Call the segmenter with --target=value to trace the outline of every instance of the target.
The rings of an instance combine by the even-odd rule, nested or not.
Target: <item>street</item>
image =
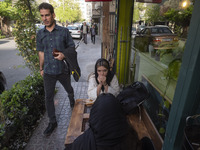
[[[13,38],[9,39],[8,38],[6,39],[0,39],[0,71],[2,71],[6,77],[8,89],[10,89],[14,83],[18,82],[18,81],[22,80],[32,72],[25,65],[24,61],[22,57],[17,55],[18,51],[16,48],[16,43],[15,43]],[[98,35],[96,38],[97,38],[96,43],[95,45],[91,43],[90,36],[88,33],[88,43],[87,45],[82,42],[77,49],[78,57],[78,62],[81,69],[81,77],[79,81],[80,82],[88,81],[87,80],[89,74],[94,71],[94,65],[97,59],[101,57],[101,49],[100,45],[101,45]],[[76,46],[79,40],[75,39],[74,40]],[[72,82],[74,82],[73,76],[72,78]]]
[[[24,61],[22,57],[17,55],[18,51],[16,48],[16,45],[13,38],[8,39],[8,38],[4,39],[0,39],[0,71],[2,71],[6,78],[7,82],[7,88],[10,89],[13,85],[15,83],[19,81],[24,79],[27,75],[29,75],[31,71],[26,67]]]

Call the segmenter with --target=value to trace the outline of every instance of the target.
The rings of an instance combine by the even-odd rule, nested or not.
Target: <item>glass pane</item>
[[[72,30],[72,27],[71,26],[67,26],[68,29],[71,30]]]
[[[190,2],[187,6],[183,8],[179,0],[165,0],[163,3],[159,4],[142,3],[136,2],[134,4],[133,22],[132,27],[136,29],[136,34],[132,38],[132,48],[130,56],[130,82],[137,81],[141,81],[145,83],[151,94],[151,96],[149,100],[145,102],[145,107],[154,124],[162,137],[164,138],[165,131],[170,110],[172,104],[178,78],[186,41],[187,39],[187,33],[193,8],[193,4],[192,1],[186,0]]]
[[[73,26],[72,29],[73,30],[78,30],[78,27]]]

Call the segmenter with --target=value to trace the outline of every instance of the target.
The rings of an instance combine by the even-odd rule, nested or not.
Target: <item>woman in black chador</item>
[[[136,150],[140,149],[138,145],[138,138],[136,133],[130,127],[127,121],[126,117],[121,108],[119,101],[111,94],[100,94],[92,107],[89,120],[89,128],[73,142],[72,146],[72,150]]]

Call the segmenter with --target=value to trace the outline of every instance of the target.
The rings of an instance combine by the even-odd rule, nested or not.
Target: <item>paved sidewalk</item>
[[[45,113],[45,114],[41,120],[39,125],[34,132],[30,140],[25,149],[26,150],[64,150],[65,146],[64,145],[66,135],[72,111],[69,104],[69,100],[67,94],[61,84],[58,82],[56,86],[56,87],[58,91],[56,95],[55,96],[54,103],[55,101],[56,117],[58,122],[58,126],[50,136],[48,137],[43,136],[43,132],[47,126],[48,124],[48,120],[47,113]],[[82,98],[87,98],[87,89],[88,85],[87,82],[72,82],[72,85],[74,89],[75,93],[75,99]]]
[[[43,132],[47,126],[48,124],[48,120],[47,113],[45,113],[38,126],[35,130],[30,140],[25,149],[26,150],[64,150],[65,146],[64,144],[67,131],[71,116],[72,111],[70,107],[69,100],[67,94],[62,86],[59,82],[57,82],[56,87],[58,91],[55,96],[54,100],[56,112],[57,122],[58,120],[58,126],[50,136],[48,137],[43,136]],[[74,89],[75,99],[77,99],[88,98],[87,93],[88,84],[87,79],[89,74],[94,70],[94,66],[97,59],[100,58],[101,50],[101,42],[98,36],[97,36],[95,45],[90,42],[90,36],[88,33],[88,44],[81,43],[78,49],[77,48],[79,65],[81,69],[81,78],[78,82],[74,82],[73,78],[72,81],[72,85]],[[77,41],[74,42],[77,43]]]

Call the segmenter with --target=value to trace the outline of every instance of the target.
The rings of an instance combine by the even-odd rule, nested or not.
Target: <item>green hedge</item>
[[[26,77],[25,80],[22,80],[13,85],[13,86],[10,90],[6,91],[3,92],[0,96],[0,141],[1,141],[0,145],[0,149],[23,149],[26,144],[27,141],[30,137],[32,133],[31,133],[37,122],[43,114],[45,110],[44,93],[43,80],[39,73],[34,73],[34,74]]]
[[[0,39],[6,38],[4,37],[6,36],[2,35],[2,31],[0,29]]]
[[[0,35],[0,39],[6,38],[6,36],[2,35]]]

